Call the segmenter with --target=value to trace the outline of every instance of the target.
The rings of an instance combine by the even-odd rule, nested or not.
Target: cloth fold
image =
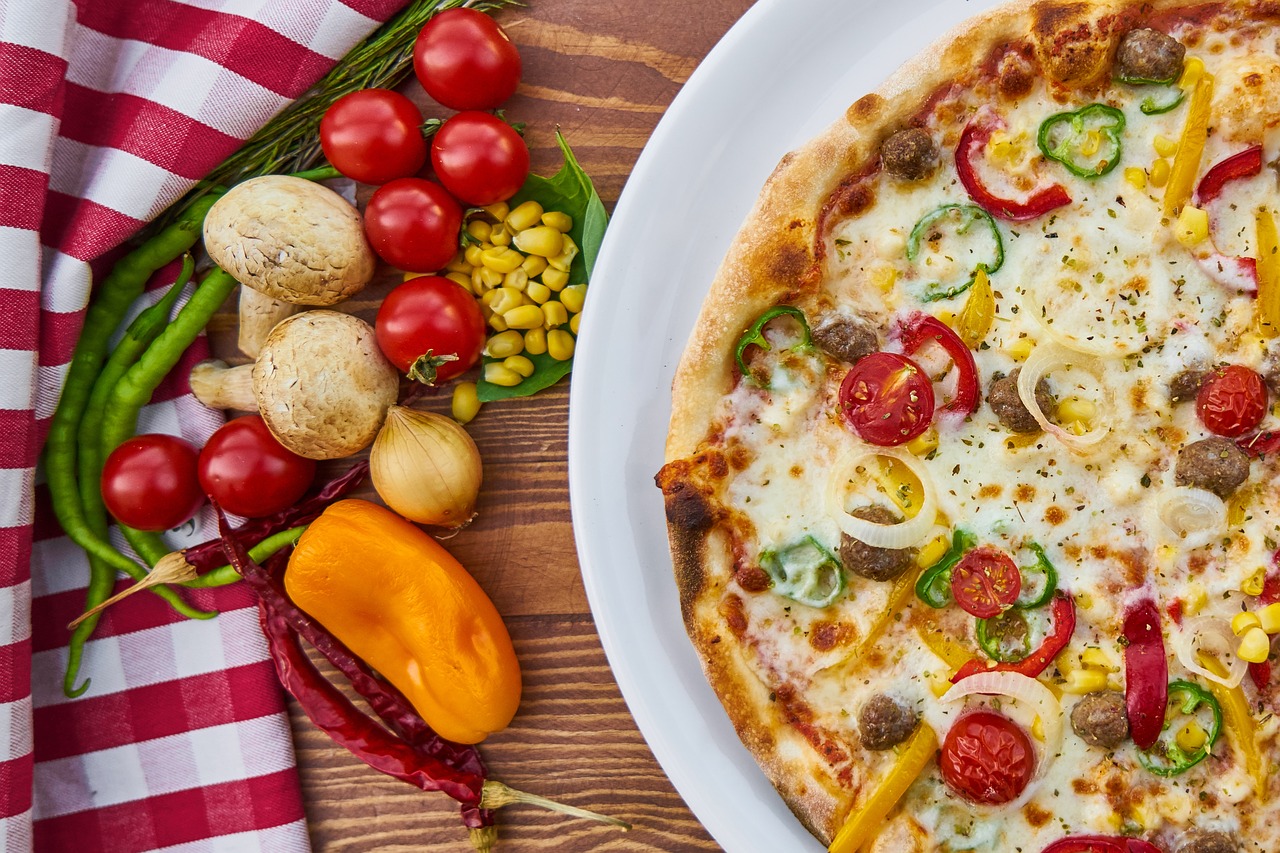
[[[61,692],[69,622],[82,608],[89,571],[83,553],[59,531],[35,466],[85,314],[94,272],[104,273],[111,252],[217,165],[271,116],[314,84],[350,48],[405,4],[401,0],[0,0],[0,297],[0,851],[306,851],[308,840],[284,703],[259,629],[251,594],[239,588],[193,591],[188,600],[221,614],[210,621],[186,620],[151,595],[137,595],[105,615],[85,652],[82,676],[93,680],[85,695],[70,701]],[[185,372],[208,351],[201,338],[143,411],[139,432],[171,432],[201,444],[222,421],[191,398]],[[217,531],[208,512],[168,536],[175,547],[209,538]],[[173,281],[172,271],[161,271],[149,285],[148,297],[156,300]]]

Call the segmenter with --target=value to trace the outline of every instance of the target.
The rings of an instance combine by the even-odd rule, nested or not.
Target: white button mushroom
[[[289,176],[266,176],[237,184],[212,206],[204,222],[204,244],[212,260],[241,283],[239,348],[249,356],[256,357],[265,338],[278,322],[302,309],[297,306],[330,306],[358,292],[372,279],[377,261],[366,239],[359,212],[337,193],[313,182]]]
[[[279,323],[265,341],[255,364],[231,368],[217,361],[204,362],[194,368],[189,381],[196,398],[209,407],[258,411],[279,443],[295,453],[311,459],[329,459],[350,456],[371,444],[398,394],[399,375],[378,348],[372,327],[358,318],[335,311],[318,310],[299,313]]]

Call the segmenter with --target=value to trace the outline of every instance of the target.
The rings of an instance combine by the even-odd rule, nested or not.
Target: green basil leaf
[[[571,265],[569,285],[588,283],[608,222],[607,212],[588,175],[583,171],[562,134],[557,129],[556,138],[564,157],[564,166],[550,178],[530,175],[521,189],[509,202],[512,208],[528,200],[537,201],[544,209],[564,212],[572,217],[575,224],[569,234],[581,250]],[[477,392],[482,403],[508,398],[528,396],[553,385],[571,371],[572,361],[559,362],[547,355],[531,356],[526,353],[535,366],[535,373],[514,387],[498,386],[480,379]],[[484,364],[502,360],[485,357]]]

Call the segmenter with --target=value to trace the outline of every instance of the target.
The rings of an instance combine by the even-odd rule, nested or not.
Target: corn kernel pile
[[[559,211],[545,211],[537,202],[527,201],[510,210],[506,203],[491,204],[465,224],[467,245],[441,273],[476,296],[491,333],[483,353],[494,360],[484,366],[484,380],[497,385],[514,387],[533,374],[535,365],[527,356],[546,354],[560,362],[572,358],[587,287],[586,283],[570,284],[570,269],[579,249],[568,233],[574,225],[572,217]]]

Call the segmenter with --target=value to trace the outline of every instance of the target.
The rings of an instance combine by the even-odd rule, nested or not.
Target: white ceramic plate
[[[681,621],[667,544],[662,499],[652,479],[662,464],[672,377],[698,310],[730,241],[778,159],[837,119],[846,107],[955,24],[995,4],[990,0],[760,0],[716,46],[675,100],[643,152],[619,202],[595,271],[573,377],[570,410],[569,471],[574,530],[587,593],[605,649],[627,704],[657,758],[695,815],[728,851],[823,851],[785,806],[739,740],[704,676]]]

